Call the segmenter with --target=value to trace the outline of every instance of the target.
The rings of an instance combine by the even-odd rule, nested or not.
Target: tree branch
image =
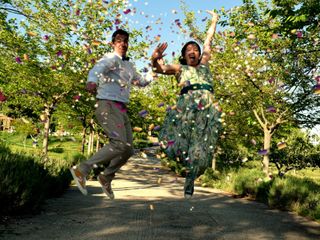
[[[2,7],[0,7],[0,10],[2,10],[15,14],[22,15],[28,18],[32,18],[32,17],[25,14],[24,13],[12,8]]]
[[[261,121],[261,119],[258,114],[256,110],[254,109],[253,111],[256,118],[263,129],[265,129],[266,125]]]

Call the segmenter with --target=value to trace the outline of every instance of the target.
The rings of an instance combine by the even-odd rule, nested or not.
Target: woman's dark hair
[[[201,57],[201,49],[198,43],[194,41],[188,41],[183,47],[181,51],[181,57],[180,55],[179,60],[180,64],[185,65],[187,65],[186,59],[184,57],[186,50],[187,46],[192,44],[196,46],[197,47]],[[202,59],[199,59],[199,63],[201,60]]]
[[[129,40],[129,33],[127,31],[120,29],[116,30],[112,35],[112,41],[114,44],[116,36],[119,35],[123,35],[127,37]]]

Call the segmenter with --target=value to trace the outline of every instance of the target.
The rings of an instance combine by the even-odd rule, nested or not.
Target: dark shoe
[[[71,168],[70,167],[70,171],[76,184],[78,188],[81,192],[83,195],[87,195],[86,182],[86,178],[76,166],[75,166]]]
[[[186,178],[185,180],[184,191],[184,195],[185,199],[190,199],[192,197],[194,190],[194,180],[189,178]]]
[[[99,173],[98,177],[97,177],[103,191],[111,200],[114,199],[114,194],[111,187],[111,181],[107,179],[104,175],[100,174]]]

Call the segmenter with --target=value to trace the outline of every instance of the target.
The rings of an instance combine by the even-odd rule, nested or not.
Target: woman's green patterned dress
[[[220,117],[221,113],[218,109],[218,105],[214,97],[213,93],[205,89],[199,89],[197,90],[190,90],[178,97],[176,107],[168,111],[162,127],[159,134],[159,138],[165,147],[165,151],[169,158],[181,161],[187,168],[187,175],[194,179],[203,173],[205,169],[211,165],[217,139],[221,128]],[[212,88],[213,84],[212,75],[208,66],[201,64],[196,68],[185,65],[181,65],[182,68],[179,82],[186,85],[197,86],[204,86]]]

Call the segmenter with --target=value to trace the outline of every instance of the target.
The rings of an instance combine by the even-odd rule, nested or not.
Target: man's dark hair
[[[120,29],[116,30],[112,35],[112,41],[114,44],[116,36],[119,35],[123,35],[127,37],[129,40],[129,33],[127,31]]]
[[[193,44],[191,45],[196,45],[196,46],[198,49],[201,57],[201,49],[198,43],[194,41],[188,41],[183,47],[181,51],[181,56],[179,58],[179,62],[183,65],[187,65],[186,59],[184,57],[186,50],[187,46]],[[200,57],[199,62],[200,64],[201,59]]]

